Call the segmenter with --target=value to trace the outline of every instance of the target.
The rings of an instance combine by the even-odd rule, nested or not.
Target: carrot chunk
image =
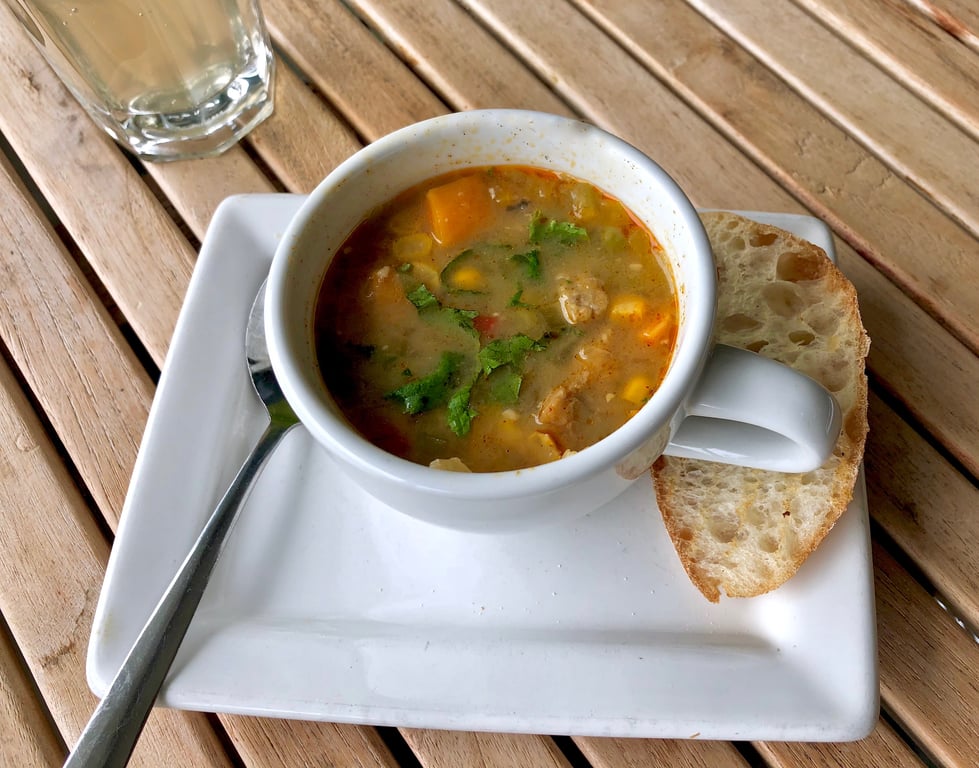
[[[488,189],[481,177],[477,175],[468,175],[430,190],[425,195],[434,238],[444,245],[451,245],[459,242],[474,232],[485,223],[491,212],[491,202]]]

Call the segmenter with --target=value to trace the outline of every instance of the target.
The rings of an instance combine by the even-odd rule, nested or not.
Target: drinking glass
[[[146,159],[167,160],[215,155],[231,146],[272,112],[273,57],[266,26],[257,0],[7,0],[55,70],[93,119],[122,145]]]

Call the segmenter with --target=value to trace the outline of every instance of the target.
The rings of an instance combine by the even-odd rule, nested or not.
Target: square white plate
[[[446,531],[402,516],[359,491],[302,430],[295,430],[272,458],[236,525],[161,695],[161,704],[178,708],[397,726],[569,734],[740,739],[847,740],[867,735],[877,720],[876,640],[868,520],[862,477],[851,506],[800,572],[782,588],[759,598],[709,604],[688,581],[662,525],[650,481],[641,479],[619,499],[575,523],[529,533],[491,536]],[[204,242],[153,404],[97,609],[87,661],[91,689],[102,696],[149,613],[264,425],[246,373],[242,349],[246,318],[280,235],[303,198],[287,194],[232,197],[220,205]],[[832,235],[817,219],[795,215],[751,214],[814,241],[832,254]]]

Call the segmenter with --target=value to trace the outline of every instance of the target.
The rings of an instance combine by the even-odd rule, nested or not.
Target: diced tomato
[[[477,315],[473,320],[473,324],[477,331],[483,336],[493,336],[496,327],[499,319],[497,315]]]

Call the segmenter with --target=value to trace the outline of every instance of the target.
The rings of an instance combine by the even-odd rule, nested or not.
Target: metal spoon
[[[248,320],[245,338],[246,359],[253,386],[270,414],[270,422],[206,524],[203,530],[141,632],[106,694],[98,706],[65,764],[66,768],[121,768],[126,765],[200,601],[222,547],[255,480],[282,437],[299,421],[284,398],[269,361],[264,328],[264,305],[265,287],[263,283],[253,304]]]

